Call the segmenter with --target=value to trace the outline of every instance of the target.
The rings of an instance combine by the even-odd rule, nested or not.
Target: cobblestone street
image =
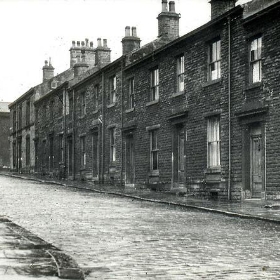
[[[279,267],[280,249],[280,225],[260,221],[235,218],[209,213],[188,210],[178,207],[150,203],[58,186],[5,177],[0,176],[0,214],[8,217],[14,222],[36,234],[41,238],[59,248],[69,255],[73,257],[84,271],[87,279],[219,279],[280,279]]]

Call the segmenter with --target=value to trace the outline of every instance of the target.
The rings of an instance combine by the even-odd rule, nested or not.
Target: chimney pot
[[[90,47],[93,48],[93,42],[91,40],[90,45]]]
[[[130,26],[126,26],[125,29],[125,37],[129,37],[130,35]]]
[[[45,60],[45,66],[48,66],[48,62],[49,61]]]
[[[132,27],[132,35],[133,37],[137,37],[137,34],[136,27]]]
[[[170,1],[169,4],[169,12],[175,12],[175,2],[174,1]]]
[[[89,39],[86,38],[85,40],[86,46],[87,47],[88,47]]]
[[[80,41],[77,41],[77,47],[80,47]]]
[[[81,43],[82,47],[86,46],[85,45],[85,42],[83,40]]]
[[[49,57],[49,66],[53,65],[51,63],[51,57]]]
[[[107,48],[107,39],[103,39],[103,47]]]
[[[101,47],[101,38],[98,38],[97,41],[97,46],[100,47]]]
[[[74,41],[72,41],[72,47],[75,47],[76,42]]]
[[[162,0],[162,12],[167,12],[168,11],[167,8],[167,0]]]

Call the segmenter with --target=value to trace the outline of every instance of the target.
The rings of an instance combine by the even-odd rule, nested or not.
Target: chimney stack
[[[141,41],[139,37],[137,37],[137,32],[136,27],[132,27],[131,30],[132,30],[132,34],[130,34],[130,26],[126,26],[125,29],[125,36],[122,40],[122,49],[123,55],[124,55],[131,52],[131,51],[136,50],[140,48],[140,43]]]
[[[100,67],[102,67],[110,63],[111,61],[111,55],[110,57],[111,52],[110,48],[107,45],[107,39],[103,39],[103,47],[102,45],[101,38],[98,38],[97,41],[97,46],[95,50],[95,66]]]
[[[43,71],[43,82],[47,81],[48,80],[49,80],[54,77],[54,68],[51,64],[51,58],[49,58],[49,64],[47,60],[45,60],[45,64],[42,69]]]
[[[85,60],[85,62],[90,66],[88,67],[93,67],[95,64],[95,50],[93,47],[93,42],[90,42],[89,44],[89,39],[86,38],[85,41],[79,42],[81,41],[72,41],[72,46],[70,49],[70,66],[71,68],[74,67],[75,63],[80,63],[81,58],[82,54],[82,50],[84,50]]]
[[[79,76],[87,70],[89,66],[86,62],[85,59],[86,55],[85,57],[85,50],[83,50],[85,49],[81,50],[81,61],[77,63],[76,62],[73,68],[74,68],[74,77],[78,77]]]
[[[236,4],[237,0],[210,0],[211,8],[211,20],[225,13],[231,9],[235,7],[235,2]]]
[[[180,14],[176,13],[175,10],[175,2],[170,0],[169,5],[169,11],[167,8],[167,0],[162,0],[162,12],[158,15],[157,20],[158,18],[158,36],[159,38],[163,38],[169,40],[173,40],[179,37],[179,24]]]

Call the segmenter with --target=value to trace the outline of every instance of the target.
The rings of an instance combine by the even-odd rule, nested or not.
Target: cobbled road
[[[246,280],[251,279],[280,279],[279,261],[280,257],[280,225],[253,220],[239,219],[211,213],[187,210],[179,207],[156,204],[100,194],[53,185],[0,176],[0,214],[8,216],[16,223],[31,231],[64,251],[75,259],[84,271],[87,279],[212,279]]]

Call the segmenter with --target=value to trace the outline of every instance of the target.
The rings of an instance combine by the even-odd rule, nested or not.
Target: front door
[[[182,128],[179,130],[178,137],[178,175],[178,183],[180,184],[184,183],[185,179],[185,139],[184,128]]]
[[[128,134],[126,137],[126,176],[126,184],[133,184],[134,182],[134,139],[133,134]]]
[[[183,185],[185,182],[185,135],[184,128],[183,126],[179,126],[175,128],[174,141],[174,150],[173,157],[174,155],[173,168],[174,168],[173,175],[174,187],[178,187]]]
[[[67,156],[68,160],[68,176],[72,176],[72,171],[73,167],[72,162],[72,156],[73,142],[72,137],[69,137],[68,140],[68,158]]]
[[[250,139],[250,152],[251,162],[250,167],[251,187],[252,197],[255,198],[261,198],[261,194],[263,190],[263,156],[262,137],[260,124],[251,128]]]
[[[96,131],[97,132],[93,132],[92,137],[92,174],[93,178],[99,177],[98,176],[99,157],[98,152],[98,132]]]

